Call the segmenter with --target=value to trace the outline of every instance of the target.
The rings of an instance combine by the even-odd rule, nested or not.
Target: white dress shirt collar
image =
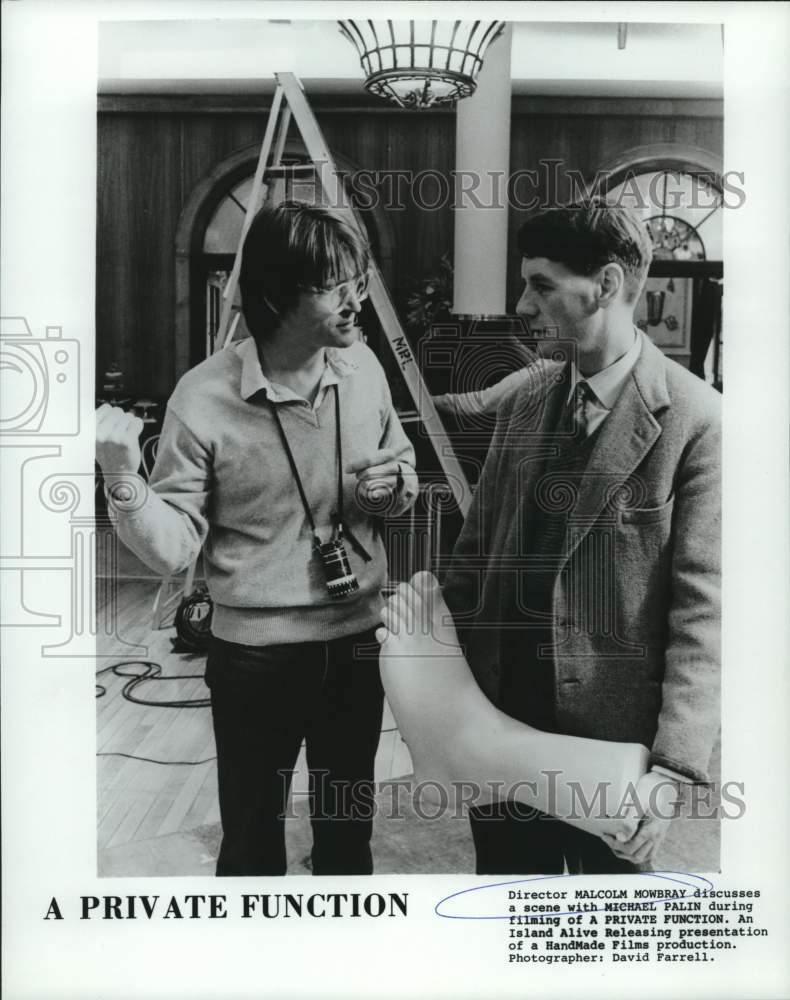
[[[633,343],[626,353],[603,370],[585,378],[579,371],[574,362],[571,362],[571,377],[568,398],[568,402],[573,395],[576,384],[580,381],[585,381],[593,392],[601,407],[609,411],[613,408],[641,352],[641,336],[635,327]]]

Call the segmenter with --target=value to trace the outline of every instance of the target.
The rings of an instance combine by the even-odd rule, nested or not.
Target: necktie
[[[574,425],[585,437],[588,435],[589,413],[589,404],[594,398],[594,394],[587,382],[581,380],[575,385],[571,405]]]

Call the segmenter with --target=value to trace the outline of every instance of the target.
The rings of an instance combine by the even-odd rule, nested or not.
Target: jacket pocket
[[[658,507],[650,508],[636,508],[624,509],[619,512],[619,519],[622,524],[648,524],[667,520],[671,517],[674,505],[675,499],[673,494],[666,503]]]

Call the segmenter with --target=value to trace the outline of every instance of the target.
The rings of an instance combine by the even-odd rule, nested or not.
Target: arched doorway
[[[216,301],[223,279],[232,266],[246,207],[244,192],[251,184],[261,148],[255,144],[240,149],[216,165],[192,190],[179,219],[175,243],[175,287],[174,354],[177,378],[207,355],[207,336],[216,311]],[[266,178],[273,190],[276,202],[289,196],[308,201],[317,184],[315,173],[301,144],[289,142],[285,145],[280,169],[267,172]],[[379,205],[369,209],[355,206],[358,217],[365,228],[378,264],[386,283],[391,286],[393,280],[394,236],[386,214]],[[380,351],[381,336],[375,312],[365,307],[360,321],[370,344],[387,368],[390,361],[387,351]],[[333,153],[340,176],[352,175],[358,168],[348,158]]]

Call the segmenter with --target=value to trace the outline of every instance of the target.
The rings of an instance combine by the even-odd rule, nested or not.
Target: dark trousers
[[[326,642],[248,646],[212,639],[206,670],[206,683],[210,689],[217,756],[218,789],[223,835],[217,866],[217,876],[286,874],[285,824],[292,773],[304,738],[310,779],[308,795],[313,835],[312,868],[314,874],[371,874],[373,866],[370,845],[374,806],[374,760],[381,730],[383,697],[374,632]]]
[[[646,868],[617,858],[602,839],[515,801],[503,801],[470,809],[470,823],[476,854],[476,870],[478,874],[562,874],[566,865],[569,874],[624,874],[642,871]]]

